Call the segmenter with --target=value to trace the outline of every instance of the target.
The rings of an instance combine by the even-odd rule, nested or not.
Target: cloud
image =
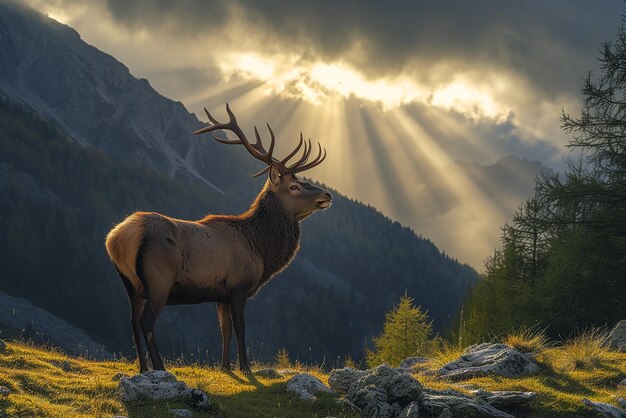
[[[553,92],[578,82],[580,71],[569,72],[565,70],[574,66],[582,70],[586,68],[588,50],[596,50],[602,33],[610,36],[624,5],[618,0],[594,1],[590,0],[516,1],[512,2],[451,0],[445,1],[416,1],[412,0],[385,2],[377,0],[314,0],[225,0],[217,1],[189,0],[182,2],[155,0],[108,0],[101,2],[117,24],[128,30],[195,39],[207,37],[207,48],[215,48],[222,52],[254,44],[254,50],[269,53],[288,50],[302,57],[326,62],[343,61],[358,69],[368,76],[378,78],[408,73],[430,83],[441,81],[456,73],[472,68],[490,71],[503,69],[528,76],[544,89]],[[76,0],[35,0],[76,8],[85,2]]]

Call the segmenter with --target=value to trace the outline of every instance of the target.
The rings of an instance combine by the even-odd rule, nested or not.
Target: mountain
[[[520,202],[531,195],[535,182],[535,178],[542,172],[552,170],[538,161],[531,161],[514,156],[506,156],[501,158],[491,165],[484,165],[474,162],[468,162],[461,160],[457,160],[456,165],[461,171],[477,185],[481,186],[484,195],[489,196],[497,196],[504,201],[511,201]],[[511,214],[515,208],[511,208]]]
[[[202,124],[179,103],[172,102],[156,93],[145,80],[136,80],[120,62],[81,41],[77,32],[22,6],[0,0],[0,118],[0,271],[0,291],[25,299],[80,328],[111,351],[131,352],[131,342],[127,303],[122,286],[104,252],[103,239],[110,227],[135,210],[159,211],[175,217],[198,219],[207,213],[235,213],[244,210],[261,187],[261,181],[249,178],[258,165],[241,147],[229,147],[191,137],[190,133]],[[429,312],[436,330],[444,332],[478,275],[472,268],[444,255],[430,242],[373,209],[334,192],[334,207],[304,221],[301,251],[292,265],[262,289],[246,310],[251,358],[270,359],[281,346],[303,362],[333,359],[347,354],[360,359],[366,340],[379,332],[385,315],[405,291]],[[188,359],[214,359],[219,349],[218,327],[212,305],[168,307],[158,323],[161,350],[168,354],[184,354]]]

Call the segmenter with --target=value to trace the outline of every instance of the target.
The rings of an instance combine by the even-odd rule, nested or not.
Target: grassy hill
[[[68,357],[57,351],[18,342],[8,342],[6,350],[0,354],[0,386],[7,386],[13,392],[5,397],[0,397],[0,415],[31,417],[85,417],[123,415],[131,417],[152,417],[169,416],[169,409],[186,407],[183,402],[140,402],[126,405],[120,402],[117,392],[118,382],[112,377],[120,372],[131,376],[137,369],[136,365],[125,360],[100,362]],[[466,391],[473,386],[490,390],[518,390],[539,392],[539,397],[525,410],[524,417],[593,417],[595,413],[582,404],[582,397],[601,402],[615,403],[614,396],[626,397],[626,387],[617,385],[626,377],[626,354],[607,351],[597,345],[598,340],[586,336],[555,346],[546,345],[536,357],[542,371],[538,374],[522,378],[481,377],[457,383],[445,381],[420,373],[415,376],[428,388]],[[243,417],[350,417],[358,415],[337,405],[333,396],[320,396],[316,402],[303,401],[285,391],[286,379],[270,380],[257,377],[251,380],[237,373],[226,374],[215,368],[185,363],[184,359],[168,365],[168,369],[189,386],[199,388],[209,394],[216,408],[210,413],[194,411],[194,416]],[[449,349],[432,354],[431,366],[435,367],[459,356],[459,350]],[[295,365],[295,368],[315,375],[326,382],[329,375],[319,369],[305,368]],[[529,344],[526,339],[513,336],[504,341],[517,347]]]

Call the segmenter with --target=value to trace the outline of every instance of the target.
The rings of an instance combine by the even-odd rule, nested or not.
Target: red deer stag
[[[220,123],[205,109],[211,125],[193,132],[199,134],[219,130],[231,130],[239,139],[225,139],[213,136],[218,142],[226,144],[241,144],[254,157],[268,165],[254,176],[268,173],[268,179],[249,209],[241,215],[209,215],[198,221],[179,220],[156,213],[136,212],[112,229],[106,239],[106,249],[120,276],[128,294],[131,308],[131,324],[141,372],[147,371],[147,362],[143,355],[140,331],[143,335],[154,370],[165,370],[155,342],[154,324],[165,304],[192,304],[212,301],[216,302],[222,337],[222,369],[230,370],[229,350],[232,328],[236,335],[240,370],[249,374],[244,337],[245,330],[244,311],[247,299],[254,295],[261,286],[290,263],[299,248],[300,222],[312,213],[330,206],[332,197],[327,191],[298,178],[296,174],[319,165],[325,159],[326,153],[319,145],[316,159],[308,161],[312,150],[311,141],[304,141],[301,134],[298,146],[281,161],[273,157],[275,136],[268,124],[271,142],[266,152],[255,126],[256,143],[250,143],[239,126],[230,108],[226,105],[229,123]],[[304,146],[303,155],[291,165],[286,164]]]

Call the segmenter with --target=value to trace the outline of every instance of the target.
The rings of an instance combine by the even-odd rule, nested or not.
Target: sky
[[[448,254],[481,270],[484,260],[498,244],[500,228],[526,196],[495,192],[488,176],[470,176],[458,168],[457,159],[491,166],[503,156],[515,155],[561,170],[568,138],[560,129],[561,110],[575,114],[580,110],[582,79],[589,70],[597,71],[600,42],[612,37],[626,8],[622,0],[401,1],[357,0],[338,1],[280,0],[180,1],[154,0],[24,0],[34,8],[76,29],[84,40],[123,62],[135,77],[145,78],[163,95],[180,101],[203,120],[205,106],[219,119],[225,116],[224,105],[227,101],[244,127],[269,123],[277,134],[277,155],[288,153],[297,143],[300,132],[325,146],[328,160],[306,175],[376,208],[428,238]]]

